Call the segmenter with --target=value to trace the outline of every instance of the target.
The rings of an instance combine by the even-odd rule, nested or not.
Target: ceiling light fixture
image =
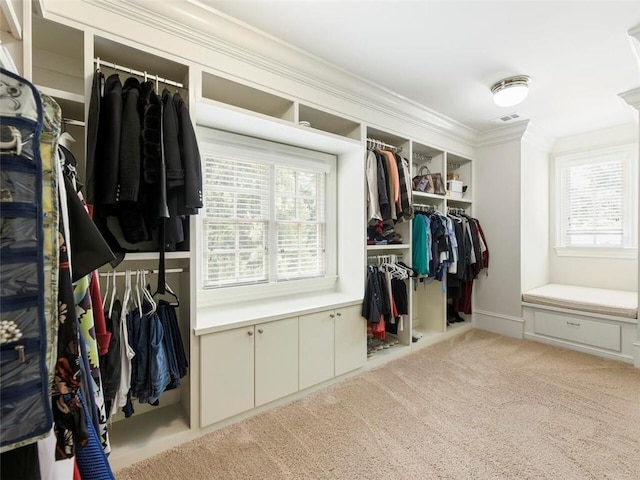
[[[511,106],[515,105],[523,101],[528,96],[528,87],[530,83],[530,78],[524,74],[503,79],[492,86],[491,91],[493,94],[493,99],[495,104],[502,107]]]

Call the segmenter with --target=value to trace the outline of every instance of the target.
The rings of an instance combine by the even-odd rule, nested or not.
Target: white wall
[[[525,123],[509,127],[503,127],[488,134],[489,139],[481,144],[477,151],[474,186],[474,214],[480,221],[487,240],[490,254],[490,264],[487,277],[483,277],[474,283],[475,293],[475,310],[510,317],[521,318],[521,279],[520,275],[521,257],[521,213],[520,209],[521,187],[521,137],[526,127]]]
[[[521,287],[524,291],[549,283],[550,274],[549,255],[549,148],[528,133],[523,138],[521,146],[521,271]]]
[[[634,124],[628,124],[593,132],[589,132],[557,140],[553,148],[549,175],[551,188],[550,197],[551,201],[550,206],[550,283],[556,283],[603,288],[627,290],[638,290],[638,258],[592,258],[559,256],[554,248],[556,236],[556,217],[554,209],[555,201],[555,159],[559,156],[632,143],[638,143],[638,126]]]

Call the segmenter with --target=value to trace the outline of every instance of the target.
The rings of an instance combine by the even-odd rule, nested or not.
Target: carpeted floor
[[[640,368],[534,342],[513,339],[474,330],[288,404],[228,427],[117,472],[118,480],[308,479],[385,480],[406,479],[526,479],[581,480],[587,479],[640,480]]]

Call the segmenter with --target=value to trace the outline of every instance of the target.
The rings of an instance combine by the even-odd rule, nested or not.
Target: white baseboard
[[[640,340],[636,342],[634,342],[634,365],[636,368],[640,368]]]
[[[498,313],[476,310],[473,314],[473,324],[476,328],[507,336],[523,339],[524,331],[525,322],[523,318],[514,317]]]

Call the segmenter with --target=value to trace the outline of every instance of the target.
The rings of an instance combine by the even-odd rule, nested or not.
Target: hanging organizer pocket
[[[50,402],[49,379],[46,361],[48,349],[55,349],[55,345],[49,345],[47,320],[45,316],[42,187],[42,164],[40,154],[40,142],[43,125],[42,105],[39,93],[27,80],[0,68],[0,275],[2,279],[0,286],[0,451],[5,451],[27,442],[32,442],[44,437],[51,429],[53,419]]]

